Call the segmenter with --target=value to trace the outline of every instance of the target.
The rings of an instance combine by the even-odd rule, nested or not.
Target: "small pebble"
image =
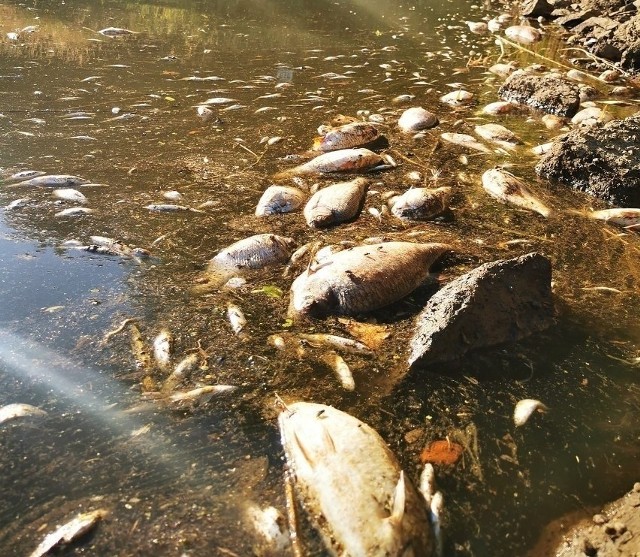
[[[595,524],[600,525],[605,524],[608,520],[605,515],[601,514],[595,514],[592,519]]]

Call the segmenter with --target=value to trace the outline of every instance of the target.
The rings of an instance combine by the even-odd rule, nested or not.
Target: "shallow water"
[[[0,212],[0,405],[20,401],[46,409],[48,417],[0,425],[3,498],[0,503],[0,545],[3,555],[22,555],[34,549],[46,532],[84,508],[107,508],[110,516],[79,546],[94,554],[248,555],[256,538],[242,516],[248,502],[284,508],[282,453],[276,425],[275,396],[333,404],[375,426],[396,453],[410,477],[418,479],[420,450],[431,441],[448,437],[467,448],[460,464],[436,470],[447,507],[445,545],[448,555],[522,555],[531,547],[544,524],[561,515],[616,498],[635,481],[640,450],[638,366],[631,363],[640,351],[638,236],[562,211],[598,205],[587,197],[535,179],[529,147],[554,137],[534,116],[479,116],[480,106],[496,100],[499,81],[485,71],[501,54],[491,37],[471,36],[463,22],[490,13],[466,3],[286,2],[68,2],[44,7],[39,3],[0,2],[0,166],[8,174],[24,169],[78,175],[104,187],[80,187],[94,213],[73,219],[53,216],[66,205],[54,199],[49,188],[0,185],[0,206],[28,197],[26,207]],[[272,332],[346,331],[337,319],[290,325],[286,318],[290,280],[281,277],[282,268],[253,273],[243,288],[195,298],[188,292],[215,251],[260,231],[292,236],[299,245],[317,238],[325,243],[374,237],[450,241],[457,253],[437,268],[444,282],[482,263],[538,250],[553,260],[558,326],[521,343],[475,354],[458,365],[406,376],[404,363],[412,319],[433,289],[432,285],[375,316],[391,334],[374,358],[347,357],[357,384],[355,393],[344,393],[316,350],[300,361],[267,346]],[[360,109],[385,115],[382,127],[399,168],[372,176],[372,191],[407,188],[407,171],[422,171],[426,182],[454,187],[451,215],[437,222],[407,225],[385,218],[380,222],[365,209],[382,205],[378,194],[370,194],[359,220],[324,232],[308,231],[299,212],[262,221],[253,216],[255,205],[274,172],[294,165],[282,158],[308,149],[319,125],[340,114],[355,116]],[[175,361],[198,351],[201,364],[188,383],[236,384],[237,390],[199,407],[176,410],[143,396],[127,329],[104,342],[104,334],[133,316],[149,341],[165,326],[175,335]],[[480,173],[497,163],[509,163],[555,211],[548,219],[494,202],[480,187]],[[514,156],[470,154],[435,140],[444,131],[467,131],[490,120],[505,124],[527,142]],[[152,250],[152,259],[138,261],[63,248],[68,239],[88,244],[90,235],[108,236]],[[400,135],[393,125],[403,108],[419,104],[437,113],[442,124],[420,140]],[[178,190],[189,208],[211,201],[203,213],[149,213],[143,206],[163,202],[162,192]],[[520,398],[538,398],[551,408],[517,431],[510,416]],[[455,111],[437,101],[457,81],[476,95],[476,104]],[[234,336],[224,316],[229,300],[241,306],[249,320],[248,342]],[[219,120],[200,122],[194,107],[212,97],[234,98],[229,104],[211,107]],[[309,554],[323,554],[318,541],[305,524],[302,538]],[[111,26],[137,31],[135,35],[111,39],[94,31]],[[505,58],[525,65],[539,59],[508,47]],[[563,44],[550,38],[535,50],[555,58]],[[38,31],[10,40],[5,34],[38,24]],[[279,286],[283,297],[267,297],[264,286]],[[416,95],[408,105],[391,102],[401,94]],[[268,147],[260,139],[277,136],[285,139]],[[634,107],[610,108],[624,116]]]

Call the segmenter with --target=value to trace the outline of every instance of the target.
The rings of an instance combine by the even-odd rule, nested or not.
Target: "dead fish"
[[[403,94],[393,98],[391,101],[394,104],[402,104],[407,103],[411,101],[415,98],[415,95],[409,94]]]
[[[186,206],[174,204],[151,204],[143,207],[153,212],[189,212],[204,213],[204,211],[197,209],[191,208]]]
[[[58,212],[56,212],[54,216],[59,217],[75,217],[82,216],[93,213],[94,211],[93,209],[82,207],[71,207],[73,208],[68,208]]]
[[[241,309],[236,305],[228,302],[227,307],[227,317],[230,323],[232,329],[235,335],[240,336],[246,336],[246,333],[243,332],[245,327],[246,327],[247,321],[245,316]]]
[[[20,198],[11,202],[7,205],[4,208],[5,211],[10,211],[14,209],[26,206],[29,203],[30,199],[28,198]]]
[[[94,528],[98,522],[109,513],[103,509],[82,513],[78,515],[68,522],[51,533],[46,535],[43,540],[28,557],[42,557],[50,553],[50,551],[62,545],[69,544],[73,542]]]
[[[35,178],[47,174],[43,171],[27,170],[23,170],[13,174],[3,179],[4,183],[16,182],[20,182]]]
[[[534,43],[541,40],[542,36],[540,31],[528,25],[514,25],[516,26],[511,26],[505,29],[504,33],[507,38],[515,42],[526,45]]]
[[[201,104],[205,105],[216,105],[229,104],[237,102],[237,99],[222,97],[216,97],[208,99]]]
[[[182,359],[176,366],[174,370],[167,378],[164,382],[161,389],[162,393],[166,393],[174,391],[176,387],[186,379],[189,374],[190,374],[198,368],[200,364],[200,356],[196,353],[191,353]]]
[[[398,462],[384,441],[372,428],[355,418],[330,406],[303,402],[297,402],[287,406],[279,417],[280,432],[287,462],[297,495],[330,554],[364,557],[399,557],[403,555],[430,556],[434,550],[426,507],[422,497],[405,477]]]
[[[477,135],[486,140],[495,143],[504,148],[510,150],[514,149],[515,145],[523,143],[522,142],[519,137],[514,133],[502,125],[491,123],[475,126],[474,130]]]
[[[288,264],[283,273],[283,277],[287,277],[290,273],[292,268],[295,267],[306,254],[309,253],[313,256],[321,246],[322,242],[318,241],[314,241],[303,245],[299,248],[292,254]]]
[[[398,121],[398,126],[404,133],[413,133],[422,130],[432,128],[438,125],[439,121],[435,115],[421,107],[412,107],[403,112]]]
[[[46,416],[48,413],[34,406],[23,403],[13,403],[0,407],[0,425],[11,420],[22,417],[39,416]]]
[[[321,357],[322,361],[329,366],[333,370],[341,385],[344,389],[351,392],[355,390],[355,382],[350,368],[341,356],[335,352],[332,351],[325,354]]]
[[[487,23],[483,21],[479,22],[465,21],[469,29],[472,33],[482,35],[487,33],[489,29]]]
[[[120,256],[138,258],[145,258],[151,256],[151,252],[143,248],[136,247],[132,247],[124,243],[111,238],[93,235],[89,237],[93,245],[107,248],[111,253],[111,254]]]
[[[458,133],[450,133],[449,132],[441,134],[441,138],[446,141],[463,147],[479,151],[490,155],[492,151],[486,146],[478,141],[470,135]]]
[[[275,507],[269,506],[263,509],[254,504],[250,503],[244,510],[244,514],[246,521],[251,529],[255,532],[258,538],[252,546],[253,555],[260,557],[277,557],[290,554],[291,539],[291,535],[286,525],[286,519]]]
[[[13,184],[14,187],[21,186],[50,187],[58,187],[62,186],[71,187],[76,187],[89,182],[89,181],[79,177],[71,175],[42,175]]]
[[[294,211],[300,207],[306,199],[307,195],[299,189],[294,187],[278,185],[270,185],[264,192],[258,202],[255,212],[256,216],[262,217],[276,214],[287,213]]]
[[[166,329],[162,329],[155,338],[153,342],[153,353],[156,362],[160,368],[165,368],[170,364],[172,353],[173,338],[171,332]]]
[[[162,196],[166,199],[172,201],[179,201],[183,199],[183,195],[179,192],[175,190],[170,190],[172,191],[163,192]]]
[[[628,228],[635,228],[640,227],[640,208],[613,208],[602,210],[594,211],[587,213],[589,217]]]
[[[426,220],[439,215],[447,209],[451,193],[451,187],[441,187],[439,188],[411,188],[401,195],[391,197],[387,202],[392,214],[399,218],[417,220]]]
[[[473,100],[474,95],[468,91],[462,90],[457,90],[446,94],[439,98],[441,102],[452,106],[457,107],[465,105],[469,103]]]
[[[353,149],[343,149],[322,154],[307,162],[291,169],[286,170],[275,175],[275,179],[286,179],[294,176],[323,174],[328,173],[369,172],[381,170],[395,167],[395,162],[387,155],[380,155],[365,148],[357,148]]]
[[[488,70],[489,72],[494,74],[500,77],[505,78],[515,71],[516,67],[515,63],[498,63],[491,66]]]
[[[599,123],[604,124],[611,121],[613,117],[610,113],[597,107],[588,107],[581,110],[571,118],[571,124],[581,127],[588,127]]]
[[[407,242],[386,242],[378,244],[353,247],[331,255],[324,261],[322,266],[315,270],[309,268],[296,278],[291,287],[291,300],[289,311],[290,316],[298,315],[323,316],[329,314],[344,314],[351,315],[374,310],[392,303],[406,296],[422,284],[429,274],[429,267],[451,246],[436,243],[422,244]]]
[[[57,198],[62,200],[83,203],[87,202],[86,196],[79,191],[75,189],[71,188],[63,188],[59,189],[53,190],[53,195]]]
[[[232,391],[238,387],[231,385],[206,385],[186,392],[179,392],[174,394],[169,397],[170,402],[175,403],[180,406],[186,403],[191,403],[206,404],[214,395]]]
[[[520,106],[512,102],[504,101],[496,101],[485,106],[482,111],[485,114],[494,115],[498,115],[512,113],[520,110]]]
[[[136,369],[147,372],[149,372],[153,366],[151,354],[139,328],[135,323],[130,323],[130,336],[131,348],[135,361]]]
[[[303,211],[307,224],[314,228],[323,228],[350,220],[356,216],[361,208],[368,185],[368,180],[359,177],[347,182],[341,182],[318,190],[308,201]]]
[[[373,355],[373,352],[364,344],[356,340],[331,334],[321,333],[315,333],[313,334],[298,334],[299,338],[306,341],[313,346],[317,346],[321,345],[331,347],[335,349],[349,353],[363,355]]]
[[[127,29],[114,27],[108,27],[97,32],[105,36],[115,37],[116,36],[122,36],[136,34],[136,32]]]
[[[499,168],[494,168],[484,172],[482,176],[482,183],[483,187],[487,193],[496,199],[504,203],[510,203],[519,207],[536,212],[545,217],[549,216],[551,210],[536,198],[522,181],[509,172]]]
[[[549,409],[543,403],[538,400],[530,399],[524,399],[519,401],[516,405],[513,416],[514,422],[517,428],[524,425],[535,411],[544,412]]]
[[[354,122],[335,128],[330,129],[320,137],[316,138],[313,143],[312,150],[326,152],[357,147],[368,144],[378,138],[379,133],[376,127],[371,124],[364,122]]]

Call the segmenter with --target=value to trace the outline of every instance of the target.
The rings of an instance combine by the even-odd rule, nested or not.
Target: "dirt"
[[[640,555],[640,482],[634,485],[632,490],[597,513],[586,517],[583,513],[563,517],[548,525],[538,542],[527,557],[606,557],[614,556],[621,557],[635,557]]]

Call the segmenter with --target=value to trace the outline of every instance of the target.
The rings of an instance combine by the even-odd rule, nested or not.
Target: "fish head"
[[[332,308],[338,307],[338,298],[331,288],[321,283],[317,285],[309,280],[310,272],[307,270],[297,277],[294,281],[291,287],[291,299],[288,311],[288,317],[292,319],[303,316],[316,317],[324,317],[331,313]]]

